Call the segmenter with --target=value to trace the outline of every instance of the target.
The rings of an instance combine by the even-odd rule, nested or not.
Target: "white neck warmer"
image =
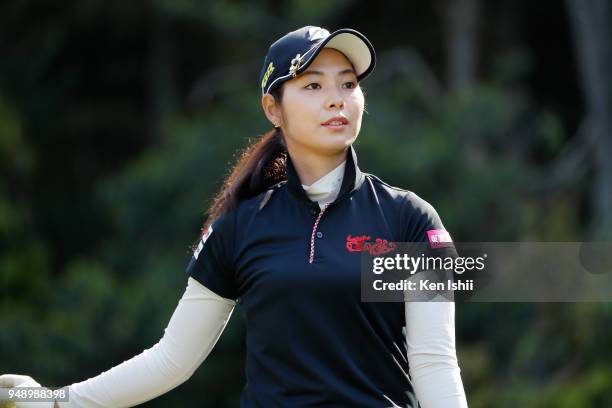
[[[302,183],[302,187],[305,191],[310,199],[317,202],[321,208],[326,204],[335,200],[341,188],[346,163],[346,159],[338,166],[309,186],[303,185]]]

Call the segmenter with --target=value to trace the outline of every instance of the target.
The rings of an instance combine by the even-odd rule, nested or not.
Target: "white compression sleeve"
[[[235,305],[235,301],[221,297],[190,277],[186,289],[173,314],[162,338],[157,344],[138,355],[90,379],[69,386],[69,403],[60,403],[60,408],[111,408],[130,407],[152,399],[176,387],[188,379],[206,358],[217,341],[230,318]]]
[[[453,301],[441,301],[415,302],[405,302],[407,355],[410,369],[410,374],[417,398],[422,408],[468,408],[467,402],[456,355],[455,340],[455,305]]]

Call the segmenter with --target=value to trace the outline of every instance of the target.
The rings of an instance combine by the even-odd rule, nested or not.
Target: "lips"
[[[347,125],[349,121],[346,117],[342,116],[336,116],[322,123],[323,126],[335,127],[339,127]]]

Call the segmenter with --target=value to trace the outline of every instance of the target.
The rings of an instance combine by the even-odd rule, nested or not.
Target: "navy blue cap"
[[[260,77],[260,87],[262,94],[268,93],[285,81],[294,78],[305,70],[320,52],[323,48],[333,48],[343,53],[352,64],[357,75],[357,81],[361,80],[371,73],[375,66],[376,59],[374,48],[368,39],[358,31],[347,28],[340,29],[331,33],[324,28],[313,26],[306,26],[288,33],[276,41],[271,45],[265,58]]]

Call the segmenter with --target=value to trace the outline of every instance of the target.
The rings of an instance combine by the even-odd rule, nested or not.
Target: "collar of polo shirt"
[[[347,157],[343,164],[344,165],[342,181],[335,201],[339,201],[350,195],[354,191],[360,187],[364,180],[364,176],[357,164],[357,156],[354,147],[351,145],[347,151]],[[287,158],[287,186],[289,191],[297,198],[312,205],[313,201],[303,186],[289,155]],[[332,172],[339,170],[336,167]],[[315,182],[311,187],[318,182]]]

